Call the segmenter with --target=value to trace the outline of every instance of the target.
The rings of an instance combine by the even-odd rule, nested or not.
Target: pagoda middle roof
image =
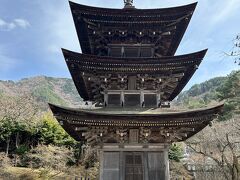
[[[170,56],[174,55],[184,34],[196,7],[197,3],[177,7],[156,9],[116,9],[93,7],[70,2],[70,5],[78,36],[81,46],[82,52],[86,54],[93,54],[97,55],[100,53],[99,46],[106,44],[110,44],[123,43],[128,44],[135,40],[139,43],[146,40],[146,39],[156,46],[159,54],[166,56]]]
[[[161,89],[164,93],[161,100],[167,101],[171,101],[178,95],[188,82],[200,64],[205,55],[207,50],[200,51],[195,53],[177,56],[166,57],[150,58],[118,58],[98,56],[83,54],[70,51],[63,49],[63,53],[74,82],[79,93],[81,97],[85,100],[95,101],[94,97],[100,91],[92,91],[91,81],[88,80],[88,78],[99,78],[99,80],[94,83],[101,83],[100,77],[109,77],[109,75],[118,77],[120,75],[143,75],[147,74],[156,78],[161,78],[162,80],[161,84],[165,84],[167,90]],[[178,79],[176,82],[176,77]]]

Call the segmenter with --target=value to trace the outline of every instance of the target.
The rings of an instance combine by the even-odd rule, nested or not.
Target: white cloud
[[[8,23],[2,19],[0,19],[0,30],[8,30],[6,31],[14,29],[16,26],[15,24],[11,22],[9,23]]]
[[[15,18],[14,23],[20,27],[24,28],[24,29],[30,26],[30,24],[27,20],[23,19],[16,19]]]
[[[0,20],[0,26],[3,26],[7,23],[1,19]]]
[[[5,31],[10,31],[16,28],[21,28],[25,29],[30,26],[30,24],[27,20],[18,18],[13,20],[14,21],[8,22],[0,18],[0,30]]]

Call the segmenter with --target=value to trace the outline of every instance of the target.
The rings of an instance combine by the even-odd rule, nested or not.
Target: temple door
[[[125,155],[125,180],[143,180],[144,173],[143,172],[143,153],[137,152],[127,152]]]

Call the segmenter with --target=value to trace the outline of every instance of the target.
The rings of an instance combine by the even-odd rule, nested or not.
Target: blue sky
[[[80,47],[69,7],[67,0],[1,0],[0,13],[0,80],[18,80],[22,78],[43,75],[57,77],[70,77],[68,70],[61,52],[61,47],[75,51],[80,51]],[[178,55],[185,54],[208,48],[210,48],[203,62],[189,83],[188,87],[196,83],[199,83],[216,76],[226,75],[235,69],[240,69],[230,58],[225,57],[222,53],[230,51],[233,39],[240,31],[240,25],[239,21],[240,13],[240,0],[199,0],[197,8],[177,52]],[[189,0],[134,0],[134,5],[138,8],[156,8],[169,7],[188,4],[197,1]],[[123,0],[73,0],[74,2],[94,6],[116,8],[123,8]]]

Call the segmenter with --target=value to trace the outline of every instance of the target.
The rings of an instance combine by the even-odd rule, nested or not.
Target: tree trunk
[[[16,149],[19,147],[19,132],[16,133],[15,145]],[[14,166],[17,166],[17,155],[15,152],[14,161]]]
[[[232,173],[232,180],[239,180],[240,177],[239,176],[240,167],[239,166],[238,159],[234,154],[233,158],[233,162]]]
[[[10,141],[10,137],[8,137],[6,141],[7,144],[6,149],[6,157],[8,157],[9,151]]]
[[[19,147],[19,132],[16,133],[15,145],[16,149]]]

